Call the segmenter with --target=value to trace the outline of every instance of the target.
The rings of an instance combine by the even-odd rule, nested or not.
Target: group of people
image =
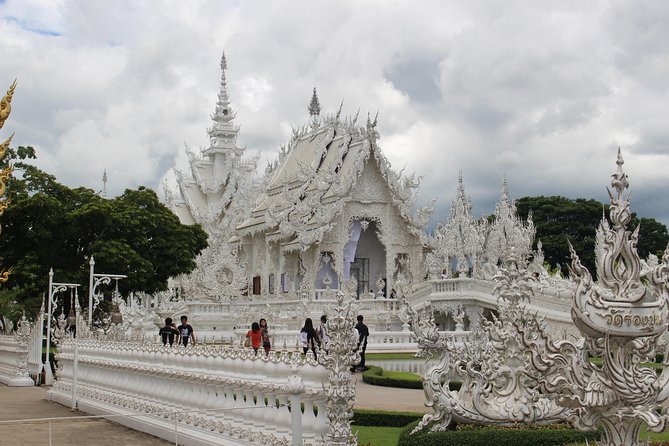
[[[306,318],[300,333],[300,339],[305,355],[310,349],[316,360],[318,355],[317,350],[323,350],[327,355],[328,351],[329,337],[327,329],[327,315],[321,315],[320,324],[316,329],[311,318]],[[177,327],[171,318],[165,318],[165,325],[159,331],[163,344],[172,346],[177,339],[180,344],[187,348],[190,341],[195,345],[195,336],[193,328],[188,322],[188,317],[184,315],[180,317],[181,325]],[[271,351],[271,340],[266,319],[262,318],[257,322],[253,322],[245,337],[244,347],[253,348],[256,355],[262,346],[266,356]],[[358,315],[356,327],[358,340],[354,351],[359,351],[361,359],[359,363],[351,367],[351,372],[358,370],[365,371],[365,354],[369,332],[368,327],[364,324],[362,315]]]
[[[262,346],[266,355],[268,355],[271,349],[271,339],[269,333],[266,319],[262,318],[257,322],[253,322],[250,330],[246,333],[245,347],[252,347],[256,354],[257,354],[261,346]]]
[[[300,341],[302,342],[303,350],[305,354],[310,350],[312,351],[315,359],[317,359],[317,353],[316,348],[324,350],[327,355],[328,350],[329,338],[327,331],[327,316],[323,315],[320,319],[320,324],[318,329],[314,328],[313,322],[311,318],[306,318],[303,326],[300,332]]]
[[[178,339],[178,343],[183,345],[186,348],[192,339],[192,344],[195,344],[195,335],[192,326],[188,322],[188,317],[184,315],[180,317],[181,325],[177,327],[171,318],[169,317],[165,319],[165,326],[160,329],[159,331],[163,344],[173,346],[175,339]]]
[[[329,338],[327,330],[327,316],[324,315],[320,317],[321,323],[317,330],[314,327],[311,318],[306,319],[303,327],[300,332],[300,337],[303,347],[303,351],[305,354],[310,350],[312,351],[315,359],[317,359],[317,354],[316,347],[328,353],[328,348]],[[351,366],[351,372],[361,371],[365,371],[365,355],[369,333],[369,329],[364,323],[364,317],[358,314],[355,328],[357,332],[357,344],[353,351],[360,352],[360,363]]]

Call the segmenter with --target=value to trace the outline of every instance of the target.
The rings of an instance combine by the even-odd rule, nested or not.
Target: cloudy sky
[[[394,167],[424,176],[418,204],[437,198],[437,218],[446,218],[461,170],[477,216],[493,210],[503,176],[507,176],[512,196],[559,195],[604,200],[618,145],[622,148],[633,193],[633,210],[669,223],[669,2],[655,1],[341,1],[180,1],[0,0],[0,89],[19,78],[11,116],[1,133],[15,132],[14,144],[36,146],[39,166],[70,186],[83,185],[100,191],[103,169],[108,170],[110,195],[142,185],[161,190],[161,183],[175,166],[185,167],[184,143],[195,149],[208,145],[207,129],[219,86],[221,53],[226,52],[230,93],[241,129],[239,140],[252,156],[260,151],[262,163],[274,158],[278,147],[289,139],[291,127],[305,123],[312,89],[316,85],[324,112],[335,112],[343,99],[345,115],[379,113],[380,144]]]

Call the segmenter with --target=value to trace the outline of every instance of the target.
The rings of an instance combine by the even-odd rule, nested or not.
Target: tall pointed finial
[[[314,87],[313,92],[313,94],[308,109],[309,112],[311,117],[316,117],[320,115],[321,108],[317,94],[316,87]]]
[[[210,138],[210,146],[202,152],[213,156],[215,153],[227,153],[240,150],[236,144],[236,139],[239,128],[234,125],[233,121],[236,115],[231,106],[231,102],[228,94],[226,73],[227,69],[227,60],[224,52],[221,57],[220,68],[221,66],[221,77],[217,103],[215,110],[211,118],[213,122],[213,126],[207,130]]]
[[[8,117],[11,112],[11,103],[17,82],[16,78],[8,90],[6,94],[0,101],[0,130],[3,126]]]
[[[102,178],[103,182],[102,196],[103,198],[107,198],[107,184],[108,178],[107,174],[106,169],[104,169],[103,176]]]

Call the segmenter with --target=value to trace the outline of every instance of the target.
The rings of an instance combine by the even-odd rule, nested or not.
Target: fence
[[[349,305],[344,307],[342,298],[328,324],[331,339],[329,355],[319,355],[318,362],[310,354],[303,356],[294,352],[273,352],[267,357],[247,349],[199,344],[188,348],[172,348],[148,342],[64,338],[59,343],[57,380],[49,394],[51,400],[94,414],[137,415],[118,419],[118,423],[171,441],[178,431],[179,444],[188,445],[346,445],[357,444],[350,430],[351,409],[355,396],[348,369],[354,357],[352,351],[355,341],[353,314]]]
[[[33,329],[31,325],[24,316],[18,323],[17,330],[11,334],[7,335],[0,335],[0,382],[10,386],[30,386],[34,385],[34,381],[30,376],[30,370],[28,364],[28,359],[31,348],[30,341],[33,334]]]

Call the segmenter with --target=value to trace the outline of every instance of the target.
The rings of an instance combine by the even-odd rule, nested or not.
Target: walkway
[[[130,429],[109,421],[97,419],[85,420],[57,420],[51,422],[51,444],[49,440],[49,425],[44,422],[25,424],[0,424],[0,444],[16,446],[63,446],[67,445],[88,446],[166,446],[175,444]],[[8,387],[0,384],[0,421],[43,418],[63,418],[75,416],[86,416],[81,412],[73,412],[68,408],[47,400],[47,387]],[[373,409],[395,411],[426,412],[423,390],[401,389],[368,385],[362,381],[361,373],[357,373],[353,376],[357,383],[355,408]]]

